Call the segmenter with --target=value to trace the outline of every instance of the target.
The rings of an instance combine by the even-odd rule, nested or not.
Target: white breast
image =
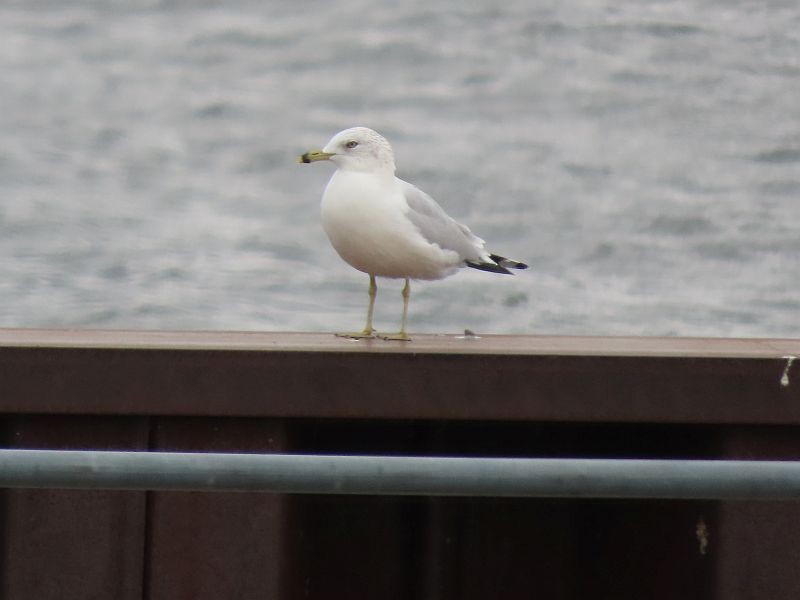
[[[460,259],[456,253],[427,242],[406,216],[408,209],[398,181],[394,176],[337,170],[330,180],[323,196],[321,210],[323,226],[333,246],[343,260],[364,273],[391,278],[438,279],[453,273],[460,265]]]

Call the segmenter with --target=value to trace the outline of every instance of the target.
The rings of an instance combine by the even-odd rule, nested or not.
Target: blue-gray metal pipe
[[[0,450],[0,487],[202,491],[255,491],[281,493],[526,497],[605,498],[740,499],[800,499],[800,462],[758,461],[564,459],[478,458],[224,454],[144,452],[25,450]]]

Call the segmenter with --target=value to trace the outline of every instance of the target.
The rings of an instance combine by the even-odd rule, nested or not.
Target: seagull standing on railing
[[[528,265],[485,251],[483,240],[472,233],[469,228],[452,219],[429,195],[413,185],[396,177],[393,151],[388,141],[375,131],[364,127],[354,127],[337,133],[321,151],[309,151],[298,158],[299,162],[308,163],[325,160],[333,162],[337,168],[327,185],[322,200],[321,212],[323,225],[331,243],[342,259],[355,268],[369,275],[369,302],[365,327],[361,332],[336,334],[356,339],[377,337],[372,325],[374,303],[377,291],[376,277],[399,278],[406,279],[402,292],[403,310],[400,331],[395,334],[379,335],[382,339],[407,341],[406,325],[410,292],[410,279],[436,280],[449,276],[464,266],[496,273],[511,274],[510,269],[525,269]]]

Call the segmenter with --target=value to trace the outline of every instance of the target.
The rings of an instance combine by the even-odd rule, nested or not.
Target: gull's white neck
[[[357,172],[388,176],[394,176],[396,168],[392,158],[371,156],[367,157],[340,157],[334,156],[331,160],[335,163],[339,171],[346,172]]]

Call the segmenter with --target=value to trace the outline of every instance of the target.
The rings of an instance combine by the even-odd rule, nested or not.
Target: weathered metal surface
[[[66,347],[68,338],[62,333],[14,331],[0,335],[0,377],[6,391],[0,411],[9,412],[353,418],[648,422],[655,423],[800,423],[800,383],[781,385],[788,353],[800,353],[800,342],[731,340],[726,354],[721,340],[559,338],[497,338],[458,340],[444,336],[421,336],[409,343],[339,341],[334,336],[315,334],[150,334],[123,332],[81,333],[75,347]]]
[[[800,459],[800,364],[796,361],[781,384],[789,355],[800,355],[800,340],[706,340],[698,339],[495,337],[417,336],[412,343],[352,342],[324,334],[0,330],[0,414],[6,447],[243,451],[350,454],[555,457]],[[530,597],[795,599],[800,593],[796,555],[800,510],[798,503],[631,500],[542,500],[384,497],[282,496],[211,494],[120,492],[6,490],[0,496],[2,597],[17,600],[61,600],[73,598],[236,599],[394,598],[457,599]]]
[[[0,347],[21,347],[94,349],[194,350],[312,352],[462,354],[535,354],[552,356],[573,355],[649,356],[773,358],[800,352],[800,339],[640,337],[585,337],[571,336],[414,334],[412,342],[394,342],[377,339],[353,340],[326,333],[274,332],[173,331],[0,329]]]

